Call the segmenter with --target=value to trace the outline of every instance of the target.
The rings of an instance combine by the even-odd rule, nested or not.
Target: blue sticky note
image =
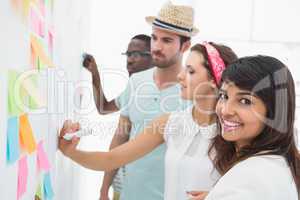
[[[19,124],[18,117],[12,117],[8,119],[7,126],[7,147],[6,151],[7,163],[10,164],[11,164],[18,160],[20,154],[19,139]]]
[[[54,193],[52,187],[50,173],[46,173],[44,176],[44,185],[43,183],[44,189],[44,194],[46,199],[52,199],[54,195]]]

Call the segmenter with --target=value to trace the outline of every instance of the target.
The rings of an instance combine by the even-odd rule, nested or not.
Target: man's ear
[[[185,42],[184,42],[181,47],[181,50],[183,53],[189,49],[191,45],[191,41],[189,40]]]

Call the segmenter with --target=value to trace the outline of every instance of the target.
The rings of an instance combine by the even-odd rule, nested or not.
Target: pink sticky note
[[[18,172],[18,177],[17,194],[17,200],[19,200],[22,195],[26,192],[27,188],[27,183],[28,171],[27,158],[25,155],[24,157],[20,159],[18,163],[19,167]]]
[[[39,20],[38,16],[36,12],[32,7],[30,10],[30,19],[29,17],[30,21],[30,26],[32,31],[38,34],[39,32]]]
[[[43,20],[42,21],[41,17],[36,11],[33,7],[31,7],[30,12],[30,22],[31,30],[35,33],[42,37],[44,37],[45,24]]]
[[[46,36],[45,35],[45,21],[44,20],[40,20],[39,23],[39,30],[38,34],[42,37]]]
[[[49,46],[48,44],[49,47],[49,51],[51,55],[53,52],[53,32],[50,28],[48,31],[48,40],[49,40],[48,42]]]
[[[43,141],[39,142],[39,143],[37,147],[37,167],[39,171],[42,170],[47,171],[45,172],[49,171],[50,167],[50,164],[46,154],[44,150],[43,143]]]
[[[39,6],[40,12],[43,17],[45,17],[46,13],[45,15],[46,9],[45,8],[45,4],[44,0],[39,0]]]

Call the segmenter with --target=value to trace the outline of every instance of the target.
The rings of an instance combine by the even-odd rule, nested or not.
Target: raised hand
[[[84,54],[83,66],[84,67],[88,70],[94,75],[96,73],[98,73],[97,65],[95,60],[93,56],[89,54]]]
[[[72,133],[77,131],[81,128],[80,127],[79,123],[73,123],[69,120],[65,121],[60,133],[58,140],[58,147],[59,149],[64,155],[69,157],[70,154],[76,150],[76,147],[79,142],[80,139],[76,137],[73,137],[71,141],[66,140],[62,137],[67,133]]]

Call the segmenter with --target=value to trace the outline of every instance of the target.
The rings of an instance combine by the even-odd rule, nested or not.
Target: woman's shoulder
[[[240,170],[248,170],[252,171],[260,169],[259,171],[262,171],[262,169],[268,169],[270,168],[278,170],[279,169],[289,169],[289,166],[288,166],[284,157],[279,155],[256,155],[258,156],[253,156],[247,159],[242,161],[237,164],[232,168],[236,168]],[[272,170],[269,171],[272,172]]]
[[[261,179],[266,180],[267,177],[280,178],[281,176],[284,177],[290,177],[291,173],[290,174],[290,169],[285,160],[284,157],[277,155],[260,155],[258,156],[254,156],[240,162],[233,167],[228,173],[231,174],[233,173],[237,175],[249,176],[249,177]]]
[[[220,195],[225,194],[229,197],[238,197],[244,199],[277,199],[286,199],[297,200],[297,192],[293,178],[290,169],[285,160],[282,156],[272,155],[261,155],[259,156],[254,156],[240,162],[230,169],[218,182],[211,195],[215,197]],[[239,199],[237,198],[227,198],[230,199]],[[275,198],[273,197],[278,196]]]

